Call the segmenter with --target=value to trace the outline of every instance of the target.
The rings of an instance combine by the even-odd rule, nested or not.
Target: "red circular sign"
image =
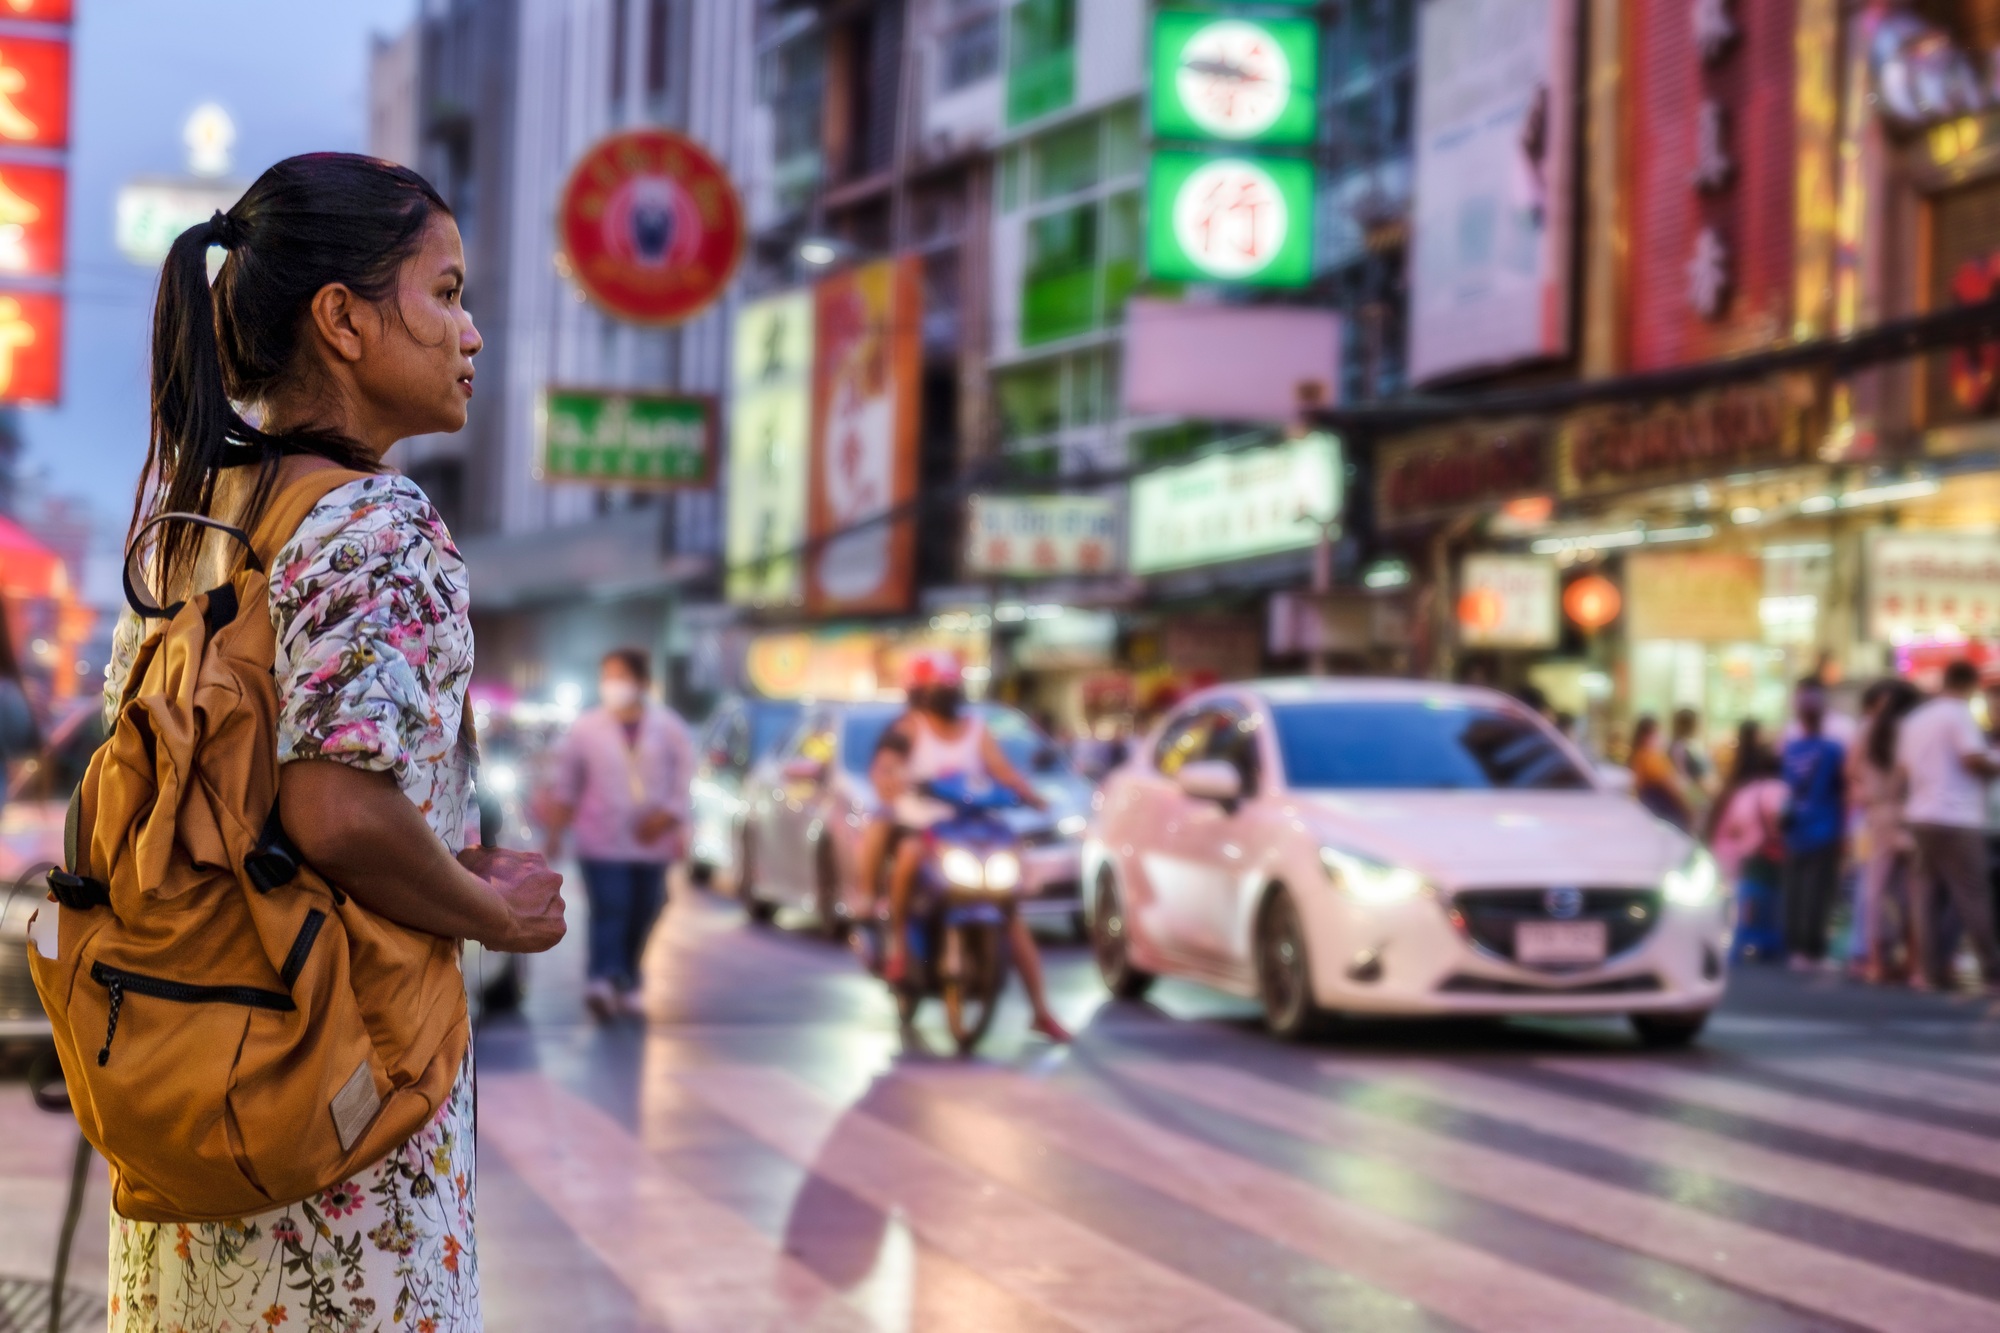
[[[1622,608],[1622,598],[1617,587],[1606,578],[1593,574],[1577,579],[1565,589],[1562,600],[1564,609],[1571,620],[1586,631],[1595,632],[1614,621]]]
[[[568,272],[590,299],[612,316],[637,324],[675,324],[693,317],[721,296],[746,248],[741,201],[723,169],[705,150],[684,135],[658,129],[639,129],[612,135],[595,144],[576,165],[562,195],[557,229]]]

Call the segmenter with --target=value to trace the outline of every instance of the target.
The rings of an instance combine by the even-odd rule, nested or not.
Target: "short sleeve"
[[[1963,757],[1970,757],[1984,753],[1988,748],[1987,738],[1980,730],[1976,721],[1969,709],[1959,709],[1954,712],[1958,734],[1956,743],[1959,754]]]
[[[447,577],[443,555],[450,542],[439,516],[419,489],[399,476],[382,475],[339,486],[314,508],[274,563],[270,605],[277,643],[279,761],[327,758],[366,770],[391,772],[402,783],[413,761],[448,744],[434,671],[439,629],[461,614],[463,594]]]

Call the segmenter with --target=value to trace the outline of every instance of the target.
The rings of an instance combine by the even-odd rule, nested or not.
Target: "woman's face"
[[[466,422],[474,375],[473,358],[484,344],[470,316],[461,303],[465,276],[462,242],[454,219],[439,213],[429,223],[418,250],[402,265],[396,297],[382,306],[380,336],[354,367],[356,383],[371,416],[397,438],[462,429]]]

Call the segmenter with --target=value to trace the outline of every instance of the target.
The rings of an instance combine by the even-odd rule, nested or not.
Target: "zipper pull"
[[[109,998],[109,1013],[105,1041],[104,1045],[97,1056],[97,1064],[101,1067],[108,1063],[110,1046],[116,1030],[122,1006],[124,987],[122,979],[113,977],[106,982]]]

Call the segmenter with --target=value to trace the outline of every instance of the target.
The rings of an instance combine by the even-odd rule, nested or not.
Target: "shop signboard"
[[[1162,149],[1152,155],[1148,171],[1147,269],[1150,276],[1163,281],[1218,282],[1268,287],[1303,287],[1312,277],[1314,171],[1310,162],[1292,158],[1243,156]]]
[[[1249,306],[1134,298],[1127,305],[1123,357],[1125,411],[1131,415],[1174,415],[1226,421],[1288,423],[1297,418],[1303,394],[1322,406],[1336,405],[1342,326],[1338,312],[1321,308],[1264,304]]]
[[[747,303],[738,310],[734,333],[733,381],[729,406],[729,453],[725,549],[727,598],[733,603],[756,606],[790,606],[803,598],[797,552],[806,540],[815,305],[811,292],[802,290]]]
[[[1597,495],[1811,461],[1820,437],[1822,416],[1818,389],[1808,377],[1788,377],[1731,386],[1643,407],[1617,406],[1585,410],[1564,419],[1558,430],[1557,489],[1565,497]]]
[[[62,38],[47,39],[8,35],[0,38],[0,147],[62,149],[68,145],[71,84],[70,43]]]
[[[855,268],[822,282],[815,291],[815,358],[808,528],[813,549],[808,561],[806,599],[813,614],[895,613],[908,609],[913,589],[917,480],[921,313],[920,260],[907,256]]]
[[[1489,510],[1518,497],[1546,493],[1552,485],[1550,462],[1552,426],[1545,420],[1523,419],[1434,429],[1388,442],[1377,455],[1376,520],[1385,529],[1410,526],[1462,513]]]
[[[706,396],[552,387],[545,391],[537,415],[537,480],[658,489],[698,488],[713,485],[715,401]]]
[[[131,262],[146,267],[156,267],[164,261],[175,239],[190,227],[208,221],[215,212],[231,209],[246,188],[241,182],[145,178],[133,180],[120,188],[115,200],[114,239],[121,253]],[[10,186],[12,171],[0,171]],[[0,196],[0,210],[7,204]]]
[[[1416,172],[1409,347],[1411,379],[1423,383],[1462,372],[1564,354],[1570,346],[1577,0],[1430,0],[1421,6],[1416,121]]]
[[[1929,258],[1931,306],[1935,309],[1981,304],[2000,297],[2000,179],[1987,179],[1941,193],[1930,204],[1931,238]],[[2000,342],[1989,341],[1965,344],[1927,358],[1925,421],[1933,427],[1950,427],[1990,418],[2000,411]]]
[[[1636,640],[1667,640],[1715,643],[1758,642],[1764,638],[1761,608],[1764,590],[1763,564],[1755,554],[1703,552],[1636,552],[1625,559],[1624,586],[1627,637]]]
[[[643,325],[674,325],[694,317],[719,298],[742,258],[746,243],[742,204],[725,170],[699,144],[681,134],[656,127],[615,132],[590,147],[574,168],[560,199],[557,224],[562,266],[586,297],[612,318]]]
[[[1310,19],[1163,8],[1154,18],[1150,110],[1153,135],[1160,140],[1226,141],[1249,144],[1310,146],[1317,128],[1319,27]]]
[[[48,405],[59,401],[61,392],[64,303],[59,293],[42,291],[0,290],[0,403]]]
[[[1868,637],[1874,642],[1900,645],[1930,641],[2000,636],[2000,536],[1974,532],[1878,530],[1868,533],[1867,558]]]
[[[1021,497],[973,496],[969,503],[965,563],[967,573],[986,577],[1033,578],[1104,574],[1111,571],[1117,557],[1117,516],[1114,500],[1101,496],[1066,495]]]
[[[989,668],[990,644],[986,634],[919,631],[906,633],[854,630],[772,632],[754,635],[747,645],[743,675],[750,690],[770,698],[811,698],[825,700],[870,700],[898,690],[908,658],[918,652],[947,651],[955,655],[974,680]]]
[[[1468,648],[1513,649],[1545,649],[1557,644],[1559,626],[1560,576],[1555,562],[1547,557],[1490,553],[1467,554],[1461,566],[1458,613],[1461,644]]]
[[[1341,452],[1337,438],[1319,432],[1270,447],[1214,456],[1140,475],[1131,484],[1128,514],[1128,569],[1143,575],[1310,548],[1321,538],[1320,522],[1338,519],[1342,503]]]
[[[0,163],[0,274],[9,277],[60,277],[64,266],[66,195],[66,171],[60,167],[15,163]]]

